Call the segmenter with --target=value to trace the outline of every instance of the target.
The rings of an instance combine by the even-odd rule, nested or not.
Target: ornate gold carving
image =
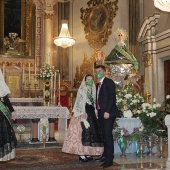
[[[113,18],[116,16],[116,12],[118,9],[118,4],[117,6],[118,0],[114,0],[112,3],[110,0],[91,0],[87,2],[88,8],[84,9],[85,8],[81,8],[81,16],[82,22],[84,25],[85,26],[84,29],[86,35],[86,39],[88,40],[90,47],[91,47],[96,50],[98,50],[102,48],[107,43],[109,35],[111,35],[112,31],[113,22]]]
[[[31,29],[32,23],[32,8],[33,4],[32,0],[26,0],[25,4],[26,10],[25,9],[26,16],[25,21],[26,19],[26,29],[25,27],[26,31],[26,52],[29,52],[30,57],[31,56],[32,46],[31,47],[32,33],[32,27]]]
[[[54,13],[45,13],[47,12],[44,13],[45,19],[51,19],[52,20]]]
[[[76,68],[76,72],[74,80],[74,87],[77,88],[78,88],[81,83],[81,82],[83,78],[86,74],[90,74],[94,75],[94,68],[96,65],[103,64],[104,62],[105,57],[106,59],[106,55],[101,51],[96,51],[88,60],[88,57],[85,53],[84,56],[84,60],[82,64],[79,66],[81,67],[77,66]],[[95,76],[94,77],[95,79]]]
[[[151,95],[149,92],[145,92],[144,97],[146,103],[150,103],[150,99]]]
[[[151,54],[147,54],[142,57],[142,58],[144,62],[144,66],[147,67],[152,65],[152,58]]]
[[[5,68],[5,78],[11,92],[12,93],[8,95],[11,97],[21,97],[21,81],[22,69],[18,67],[15,65],[11,66],[9,66]]]

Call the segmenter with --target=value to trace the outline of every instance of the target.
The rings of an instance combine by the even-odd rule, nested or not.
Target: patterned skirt
[[[9,122],[2,112],[0,110],[0,161],[7,161],[15,158],[15,150],[17,142],[16,139],[14,131]]]
[[[96,117],[94,112],[94,108],[90,105],[86,104],[86,112],[88,115],[87,121],[89,122],[90,126],[87,130],[81,122],[81,118],[79,117],[75,117],[73,116],[70,122],[65,139],[63,145],[62,152],[79,155],[102,155],[103,151],[103,143],[101,131],[99,127],[97,118]]]

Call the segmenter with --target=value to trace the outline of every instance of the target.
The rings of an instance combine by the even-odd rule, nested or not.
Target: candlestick
[[[5,64],[3,62],[3,77],[5,77]]]
[[[49,91],[51,91],[50,95],[51,99],[51,104],[53,104],[53,77],[51,77],[51,90]]]
[[[25,67],[23,62],[23,71],[22,80],[23,84],[26,82],[24,81],[25,79]]]
[[[58,73],[58,80],[59,78],[58,83],[59,81],[58,86],[58,105],[56,106],[61,107],[60,98],[60,73]]]
[[[59,81],[58,79],[59,83],[59,90],[60,88],[60,72],[59,75]]]
[[[35,66],[35,85],[37,83],[36,72],[36,63]]]
[[[29,64],[29,84],[30,82],[30,62]]]
[[[56,90],[56,71],[54,74],[54,87]]]

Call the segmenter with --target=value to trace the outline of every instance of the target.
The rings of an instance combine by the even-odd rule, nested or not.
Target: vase
[[[44,149],[46,146],[46,142],[47,136],[48,135],[44,134],[42,135],[43,147]]]
[[[126,156],[125,153],[127,148],[128,142],[126,139],[125,140],[123,136],[121,136],[117,138],[117,142],[119,146],[121,151],[121,155],[119,156],[125,157]]]
[[[135,145],[135,149],[136,155],[139,155],[140,153],[139,147],[140,149],[139,145],[139,141],[137,140],[134,141]]]

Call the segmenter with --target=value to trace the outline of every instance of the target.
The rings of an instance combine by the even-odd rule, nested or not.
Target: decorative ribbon
[[[87,92],[87,96],[94,107],[94,101],[92,96],[90,92],[88,90]]]
[[[3,113],[5,117],[6,117],[9,122],[12,128],[13,124],[10,116],[10,114],[7,109],[1,101],[0,102],[0,109]]]

